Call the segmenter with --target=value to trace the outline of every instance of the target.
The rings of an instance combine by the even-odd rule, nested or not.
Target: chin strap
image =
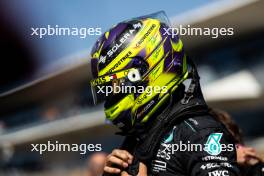
[[[187,90],[184,95],[183,99],[181,100],[181,104],[185,105],[189,103],[190,99],[192,99],[194,97],[194,93],[196,89],[200,89],[200,81],[199,83],[200,78],[197,70],[195,65],[192,60],[188,57],[187,56],[187,61],[190,67],[191,67],[191,71],[190,69],[188,76],[189,74],[188,78],[191,78],[191,82]]]

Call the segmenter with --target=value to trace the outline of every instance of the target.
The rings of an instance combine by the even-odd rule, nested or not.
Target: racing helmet
[[[106,32],[102,34],[95,44],[91,52],[91,66],[92,74],[94,79],[90,81],[94,103],[105,101],[104,106],[104,110],[107,120],[118,126],[122,131],[129,131],[138,124],[143,125],[150,121],[153,115],[179,86],[188,77],[187,64],[187,57],[183,49],[183,44],[177,35],[171,35],[171,27],[168,19],[165,13],[162,11],[153,14],[131,19],[121,22],[114,26]]]

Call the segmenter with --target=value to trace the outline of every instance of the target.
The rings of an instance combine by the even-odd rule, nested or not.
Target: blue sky
[[[76,1],[66,0],[22,0],[24,1],[17,0],[15,1],[4,1],[4,11],[8,16],[9,20],[12,21],[19,32],[21,37],[33,43],[33,48],[38,54],[39,58],[37,58],[42,67],[46,67],[55,62],[62,57],[86,50],[92,46],[98,36],[89,36],[83,40],[78,37],[62,36],[50,36],[43,39],[40,39],[35,36],[31,36],[31,27],[45,27],[48,25],[58,25],[61,27],[101,27],[103,32],[114,24],[120,21],[131,18],[152,13],[157,11],[164,10],[167,14],[170,17],[191,9],[204,5],[213,1],[211,0],[169,0],[165,1],[135,0],[128,1],[120,0],[80,0]]]

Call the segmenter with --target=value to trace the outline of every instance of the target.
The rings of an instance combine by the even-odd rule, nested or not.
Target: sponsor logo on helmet
[[[133,24],[134,29],[137,29],[142,27],[141,23],[139,22],[135,24]]]
[[[109,73],[111,73],[118,67],[119,67],[120,64],[121,66],[122,62],[123,62],[133,53],[131,51],[127,51],[129,52],[121,59],[110,69],[109,68]]]
[[[115,74],[114,74],[110,76],[110,80],[112,80],[117,79],[117,75]]]
[[[92,86],[93,85],[97,85],[102,84],[106,82],[106,78],[104,77],[99,77],[99,78],[91,81]]]
[[[105,63],[106,59],[106,56],[100,56],[99,61],[99,63]]]
[[[137,114],[137,118],[141,117],[145,112],[149,110],[149,108],[156,102],[153,100],[151,100],[144,108],[141,112]]]
[[[135,29],[132,29],[130,30],[121,37],[118,43],[117,43],[107,52],[107,56],[110,57],[124,44],[135,31]]]
[[[139,41],[137,42],[136,47],[139,47],[150,34],[156,26],[156,24],[152,24],[152,25],[149,29]]]
[[[127,30],[129,31],[125,33],[113,47],[106,52],[108,53],[106,53],[108,57],[110,57],[117,52],[120,47],[128,40],[135,31],[137,31],[137,29],[142,27],[141,23],[139,22],[135,24],[133,24],[133,29]],[[106,56],[101,56],[99,62],[100,63],[105,63],[105,60]]]

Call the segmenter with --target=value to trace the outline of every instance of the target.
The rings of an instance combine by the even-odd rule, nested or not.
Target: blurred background
[[[111,1],[103,0],[55,1],[15,0],[13,1],[0,1],[0,50],[1,56],[0,73],[0,175],[70,175],[74,176],[85,175],[85,170],[90,153],[81,156],[79,152],[51,152],[41,155],[36,152],[31,152],[31,144],[45,143],[49,140],[72,144],[91,143],[101,143],[104,152],[109,152],[122,142],[122,137],[114,135],[116,128],[105,124],[102,105],[93,106],[89,82],[91,78],[90,69],[89,51],[98,36],[88,36],[84,38],[73,36],[46,36],[42,38],[31,35],[31,28],[42,27],[49,25],[64,27],[101,27],[103,32],[114,24],[123,20],[164,10],[170,18],[173,28],[182,25],[191,25],[191,27],[219,27],[234,28],[234,36],[220,36],[215,39],[209,36],[182,36],[186,51],[197,63],[205,96],[210,106],[228,111],[243,130],[243,134],[248,145],[256,148],[258,152],[264,154],[264,132],[263,128],[264,100],[264,0],[211,0],[161,1],[157,2],[136,0],[125,3],[121,0]]]

